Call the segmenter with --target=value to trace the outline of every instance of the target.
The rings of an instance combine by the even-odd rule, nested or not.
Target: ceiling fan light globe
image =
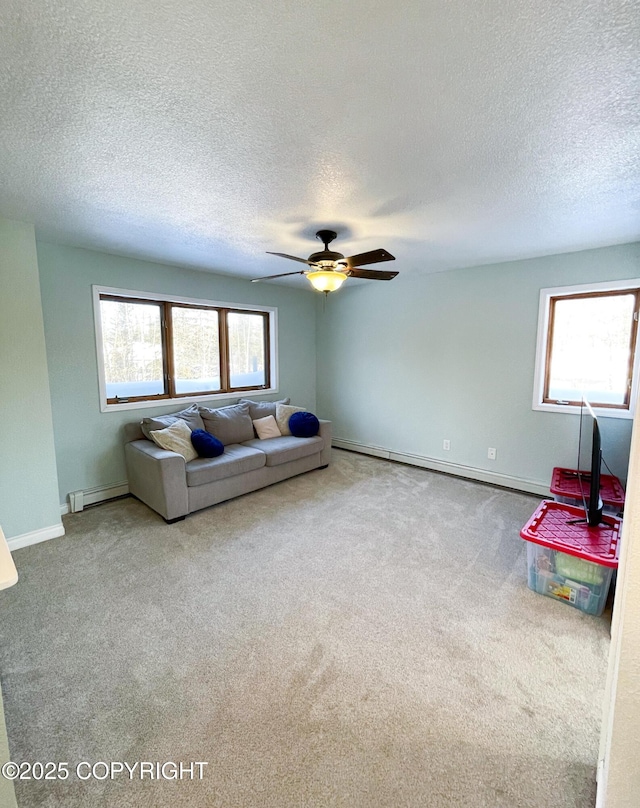
[[[324,269],[308,273],[306,276],[315,289],[322,292],[330,292],[338,290],[347,277],[345,273],[335,270],[327,270]]]

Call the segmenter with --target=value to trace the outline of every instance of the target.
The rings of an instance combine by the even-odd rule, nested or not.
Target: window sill
[[[126,402],[115,404],[101,403],[100,409],[102,413],[140,409],[156,409],[160,407],[188,406],[194,403],[217,402],[236,400],[243,398],[251,398],[277,394],[279,388],[271,388],[258,390],[236,391],[229,393],[218,393],[204,396],[200,395],[179,397],[180,398]]]
[[[580,416],[582,407],[574,405],[565,405],[536,403],[531,407],[534,411],[570,414]],[[599,418],[611,418],[629,420],[633,420],[633,414],[630,410],[626,410],[593,406],[594,414]]]

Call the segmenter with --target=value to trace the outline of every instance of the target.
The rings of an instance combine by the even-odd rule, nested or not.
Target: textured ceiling
[[[383,246],[399,258],[393,268],[406,272],[426,272],[639,240],[640,3],[621,0],[368,0],[319,2],[223,0],[0,0],[0,215],[34,222],[44,238],[125,254],[248,276],[296,270],[296,265],[263,253],[268,249],[306,256],[320,246],[312,236],[320,225],[335,227],[342,236],[333,246],[346,254]]]

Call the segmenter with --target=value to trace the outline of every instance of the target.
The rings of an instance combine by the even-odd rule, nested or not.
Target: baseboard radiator
[[[63,515],[67,513],[77,513],[83,511],[86,507],[129,494],[128,481],[122,482],[104,486],[99,486],[82,490],[75,491],[68,494],[68,505],[61,506],[61,511]]]
[[[488,483],[505,488],[512,489],[545,497],[550,497],[549,486],[541,482],[499,473],[429,457],[405,452],[397,452],[391,449],[362,443],[344,438],[334,437],[331,446],[384,459],[416,466],[464,478]]]

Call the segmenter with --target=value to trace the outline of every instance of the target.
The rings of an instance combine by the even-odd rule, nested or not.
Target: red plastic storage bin
[[[565,602],[589,614],[600,615],[604,607],[613,574],[618,565],[618,560],[621,520],[605,515],[601,524],[596,527],[589,527],[584,519],[584,509],[553,501],[543,501],[519,534],[527,543],[528,585],[533,591]]]

